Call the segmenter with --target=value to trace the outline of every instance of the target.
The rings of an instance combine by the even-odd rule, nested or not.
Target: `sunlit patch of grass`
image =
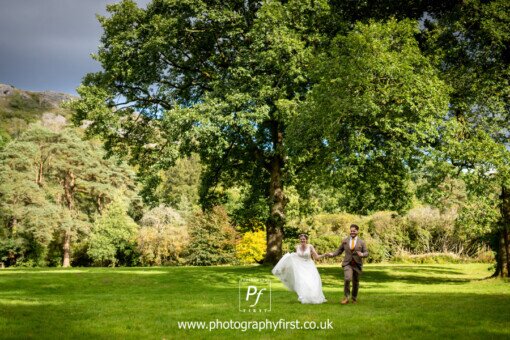
[[[10,305],[15,306],[13,305],[26,306],[39,306],[44,305],[49,303],[46,302],[42,302],[38,300],[30,300],[26,299],[22,300],[10,299],[0,299],[0,305]]]

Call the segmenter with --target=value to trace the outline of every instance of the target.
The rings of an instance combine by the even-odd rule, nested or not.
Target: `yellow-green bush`
[[[494,263],[495,261],[495,252],[486,246],[478,248],[478,249],[474,257],[473,256],[473,261],[477,262],[486,263]]]
[[[406,263],[431,264],[459,263],[469,262],[469,259],[458,255],[453,253],[434,253],[414,254],[410,254],[406,252],[399,252],[391,258],[391,262]]]
[[[363,238],[366,244],[369,254],[368,259],[367,257],[367,262],[382,262],[387,260],[391,257],[390,253],[390,249],[377,237],[373,237],[369,234],[367,232]]]
[[[242,264],[248,264],[255,263],[263,259],[265,254],[266,248],[266,232],[263,230],[259,230],[255,231],[249,231],[243,234],[236,244],[236,257],[240,262]]]
[[[293,220],[289,222],[289,225],[294,225],[301,231],[313,236],[335,235],[346,236],[349,234],[349,226],[352,224],[357,224],[360,228],[360,232],[362,232],[366,223],[366,217],[354,215],[347,213],[321,213],[310,218],[297,221]]]

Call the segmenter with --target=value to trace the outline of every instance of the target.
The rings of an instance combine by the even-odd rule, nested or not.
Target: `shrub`
[[[410,254],[406,252],[400,252],[391,258],[392,262],[406,263],[429,264],[434,264],[457,263],[461,263],[468,262],[468,259],[453,253],[436,253],[414,254]]]
[[[483,263],[494,263],[495,261],[495,252],[493,251],[489,248],[485,246],[483,247],[479,247],[477,251],[473,257],[473,261]]]
[[[302,233],[306,233],[313,237],[314,236],[337,235],[343,235],[347,236],[349,233],[349,228],[351,224],[357,224],[360,228],[360,234],[367,230],[366,226],[368,221],[366,217],[362,216],[358,216],[346,213],[323,213],[303,219],[289,221],[286,231],[286,235],[289,228],[298,230],[298,233],[291,233],[293,236]]]
[[[341,242],[342,238],[338,235],[324,235],[320,236],[310,236],[309,243],[313,245],[318,254],[323,254],[327,252],[331,252],[337,250]],[[282,247],[283,253],[292,253],[296,251],[296,245],[300,244],[297,237],[294,238],[288,238],[284,240]],[[322,258],[321,262],[331,263],[338,262],[338,259]]]
[[[242,264],[248,264],[255,263],[263,259],[265,254],[266,248],[266,232],[263,230],[259,230],[255,231],[249,231],[244,233],[236,245],[236,257],[240,262]]]
[[[404,247],[409,244],[409,240],[406,234],[402,218],[397,213],[389,211],[383,211],[375,213],[369,217],[368,228],[368,232],[373,238],[378,239],[381,244],[388,249],[396,249]]]
[[[340,236],[336,235],[326,235],[322,236],[319,236],[311,237],[309,241],[314,247],[317,252],[317,253],[322,254],[328,252],[335,251],[340,246],[342,238]]]
[[[144,215],[140,221],[141,226],[137,238],[137,249],[140,254],[140,260],[143,265],[172,265],[184,263],[183,252],[189,242],[189,236],[186,222],[176,210],[162,205],[151,210]]]
[[[120,258],[125,258],[127,254],[117,254],[126,251],[131,252],[131,243],[134,241],[138,227],[134,221],[127,214],[127,209],[120,201],[116,200],[106,207],[105,211],[97,218],[92,231],[88,248],[87,253],[94,262],[100,265],[109,265],[114,266],[118,263]]]
[[[378,238],[374,238],[368,233],[364,238],[369,254],[368,259],[367,257],[367,262],[382,262],[390,259],[391,255],[390,252],[390,248],[386,245]]]
[[[224,264],[231,264],[236,262],[235,253],[235,246],[236,232],[230,223],[225,209],[221,206],[217,206],[206,212],[198,212],[191,218],[189,231],[190,233],[190,242],[185,252],[186,264],[193,265],[202,266]]]

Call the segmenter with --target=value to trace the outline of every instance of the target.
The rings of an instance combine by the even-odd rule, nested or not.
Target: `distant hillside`
[[[60,107],[62,102],[75,98],[74,96],[67,94],[49,91],[39,92],[35,92],[18,89],[10,85],[0,84],[0,137],[8,138],[12,138],[17,136],[27,128],[28,124],[38,121],[43,121],[46,125],[58,128],[64,125],[69,121],[71,114],[69,110]]]

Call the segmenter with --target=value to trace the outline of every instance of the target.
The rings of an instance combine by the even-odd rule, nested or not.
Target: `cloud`
[[[100,25],[95,14],[106,15],[106,5],[116,1],[98,0],[19,0],[17,1],[3,1],[0,13],[0,83],[7,83],[22,89],[37,91],[50,90],[74,94],[76,88],[85,74],[99,70],[99,64],[91,58],[90,54],[96,52],[102,32]],[[138,0],[139,6],[145,7],[149,0]]]

